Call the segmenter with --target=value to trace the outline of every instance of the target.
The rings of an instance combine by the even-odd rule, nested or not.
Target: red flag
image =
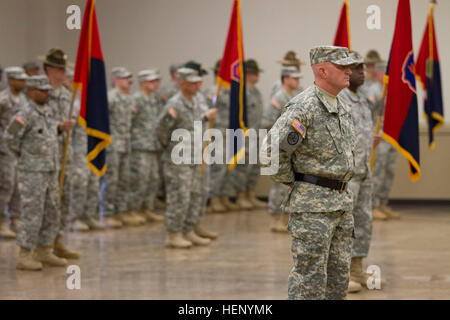
[[[442,92],[441,84],[440,67],[433,13],[435,5],[434,3],[430,3],[429,13],[421,45],[416,63],[416,75],[423,88],[426,92],[424,96],[424,115],[428,123],[429,139],[429,145],[431,150],[433,150],[435,146],[434,136],[438,128],[442,126],[444,122]]]
[[[410,179],[416,182],[420,177],[421,172],[420,167],[418,116],[415,76],[415,69],[412,39],[412,34],[410,8],[410,4],[409,0],[399,0],[398,4],[395,28],[387,70],[385,77],[387,84],[387,91],[385,107],[385,114],[382,137],[390,143],[409,161]]]
[[[87,0],[80,37],[74,76],[74,81],[73,86],[82,90],[80,114],[78,121],[85,129],[88,136],[87,157],[87,162],[89,167],[96,175],[101,176],[106,172],[106,154],[105,149],[111,142],[109,123],[109,113],[107,97],[107,90],[105,70],[95,10],[95,0]]]
[[[341,8],[340,16],[336,32],[333,45],[336,46],[346,47],[350,50],[351,50],[350,31],[350,24],[349,7],[348,0],[344,0],[343,3],[342,10]]]
[[[226,153],[230,155],[227,160],[231,170],[237,162],[245,155],[245,144],[244,136],[247,131],[247,121],[246,98],[244,64],[244,53],[242,35],[242,29],[240,5],[240,0],[234,0],[226,43],[217,78],[218,85],[230,90],[230,111],[229,128],[235,130],[237,134],[234,138],[233,143],[230,143],[231,151]],[[244,133],[239,135],[239,129]]]

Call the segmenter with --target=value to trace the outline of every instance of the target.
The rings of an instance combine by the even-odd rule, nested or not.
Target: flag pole
[[[58,201],[59,205],[61,203],[63,187],[64,183],[64,176],[67,159],[67,155],[70,137],[70,131],[66,131],[65,141],[63,154],[60,173],[59,180],[59,192]],[[75,85],[72,91],[72,97],[69,112],[68,119],[71,119],[71,117],[73,110],[74,102],[76,95],[77,91],[77,87]]]
[[[200,172],[202,178],[203,176],[204,168],[205,164],[205,160],[206,154],[205,154],[211,138],[211,129],[213,128],[214,120],[215,119],[210,119],[209,122],[208,138],[202,152],[202,162]],[[220,92],[220,85],[217,85],[216,95],[216,99],[213,102],[213,108],[215,108]]]

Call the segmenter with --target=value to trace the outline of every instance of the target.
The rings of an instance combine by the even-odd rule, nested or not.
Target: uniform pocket
[[[332,138],[337,151],[339,152],[337,153],[342,153],[343,151],[339,140],[341,137],[341,135],[338,128],[327,123],[326,126]]]

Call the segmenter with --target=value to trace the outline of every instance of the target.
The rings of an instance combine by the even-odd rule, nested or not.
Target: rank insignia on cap
[[[294,120],[292,123],[292,127],[298,131],[302,136],[304,136],[306,129],[303,124],[298,121],[299,120]]]
[[[168,109],[168,114],[174,119],[176,118],[177,114],[175,109],[171,107],[171,108]]]
[[[271,101],[271,105],[276,108],[279,109],[280,107],[280,105],[277,100],[274,99]]]

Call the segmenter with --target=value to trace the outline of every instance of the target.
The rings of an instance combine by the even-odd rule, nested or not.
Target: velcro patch
[[[292,123],[292,127],[298,131],[302,136],[303,138],[306,130],[306,129],[303,124],[298,121],[299,120],[294,120]]]
[[[168,114],[174,119],[176,118],[177,114],[175,109],[171,107],[171,108],[168,109]]]

